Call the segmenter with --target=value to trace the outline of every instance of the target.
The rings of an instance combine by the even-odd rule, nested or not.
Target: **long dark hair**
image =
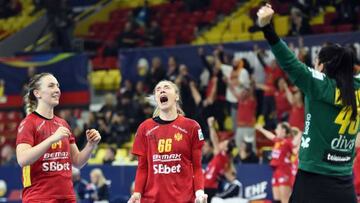
[[[343,105],[351,107],[352,111],[351,120],[355,120],[357,116],[357,111],[355,91],[354,84],[354,53],[349,48],[345,48],[340,46],[336,44],[332,44],[322,48],[319,53],[319,63],[324,65],[324,70],[328,77],[335,79],[336,84],[340,91],[340,96],[337,101],[342,101]]]

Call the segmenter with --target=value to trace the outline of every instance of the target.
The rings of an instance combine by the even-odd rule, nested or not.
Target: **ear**
[[[35,90],[37,89],[33,90],[33,93],[36,98],[39,99],[41,98],[39,91],[40,90]]]

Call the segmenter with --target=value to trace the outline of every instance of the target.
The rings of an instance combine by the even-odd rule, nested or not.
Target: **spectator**
[[[13,147],[7,144],[8,145],[3,146],[1,152],[1,158],[0,165],[5,166],[16,166],[17,164],[17,162],[14,149],[13,148]]]
[[[290,30],[288,34],[290,36],[300,36],[307,35],[312,33],[311,28],[309,23],[309,19],[304,16],[303,14],[299,9],[294,7],[294,8],[291,9],[291,13],[290,17],[291,21],[291,26]]]
[[[132,48],[136,47],[140,40],[140,36],[136,33],[134,26],[130,21],[129,21],[125,23],[124,30],[117,38],[118,47],[121,48]]]
[[[246,142],[245,140],[241,142],[239,148],[238,146],[239,152],[234,158],[234,163],[237,164],[246,164],[251,163],[255,164],[259,163],[259,159],[256,155],[253,149],[254,148],[252,142],[252,140],[249,141],[251,142]]]
[[[292,127],[296,127],[301,131],[305,130],[304,129],[305,116],[304,99],[302,92],[298,89],[296,88],[294,92],[291,92],[287,86],[286,84],[285,88],[286,94],[288,101],[291,105],[291,109],[289,113],[289,117],[288,121],[289,123]]]
[[[174,56],[170,56],[168,59],[168,66],[166,74],[166,79],[172,81],[173,83],[176,79],[179,71],[178,68],[177,62]]]
[[[210,138],[214,149],[213,152],[214,156],[213,157],[207,166],[204,175],[205,176],[204,183],[204,188],[205,192],[208,196],[209,203],[211,200],[214,197],[218,190],[219,184],[219,179],[229,167],[232,161],[231,153],[234,146],[230,140],[226,140],[220,141],[217,133],[214,127],[215,123],[214,117],[209,117],[207,120],[209,128],[210,134]]]
[[[92,201],[104,201],[108,202],[110,197],[109,192],[109,183],[107,183],[107,181],[101,169],[97,168],[96,168],[92,170],[90,174],[91,182],[93,186],[94,191],[93,192],[90,196]]]
[[[151,10],[149,8],[148,4],[148,0],[144,0],[144,4],[143,6],[138,8],[134,10],[135,22],[136,20],[137,24],[143,27],[146,26],[148,26],[150,20],[151,14]]]
[[[244,88],[242,92],[239,93],[235,92],[235,88],[234,84],[230,83],[228,84],[230,89],[237,98],[238,99],[237,112],[237,119],[234,125],[236,126],[235,137],[235,141],[238,148],[240,147],[240,143],[246,139],[253,143],[254,150],[255,148],[256,150],[256,146],[255,131],[254,126],[256,122],[256,107],[257,105],[253,89],[253,87],[249,88]]]
[[[193,84],[194,82],[194,78],[190,74],[186,65],[182,64],[179,67],[179,73],[175,81],[180,90],[180,96],[182,100],[182,107],[185,113],[186,116],[190,118],[195,119],[196,110],[197,106],[193,97],[192,90],[190,86],[192,82]]]
[[[267,65],[264,60],[264,56],[261,52],[257,52],[257,57],[259,61],[263,67],[265,72],[265,83],[266,84],[262,85],[257,84],[257,88],[261,88],[264,92],[263,103],[262,112],[264,117],[265,123],[265,128],[268,129],[275,129],[277,121],[277,117],[275,99],[274,94],[276,89],[274,85],[277,78],[281,77],[285,77],[283,71],[279,68],[277,63],[276,60],[272,60],[270,64],[271,65]]]
[[[226,181],[223,187],[223,189],[221,193],[217,193],[213,199],[212,199],[211,203],[245,203],[249,202],[247,200],[242,198],[243,194],[242,189],[243,191],[243,187],[240,181],[237,179],[236,174],[236,170],[232,163],[232,165],[225,171],[224,176]]]
[[[116,108],[116,101],[113,93],[107,93],[104,97],[104,103],[100,110],[100,112],[104,113],[108,111],[114,111]]]
[[[147,59],[145,58],[140,58],[137,63],[137,73],[141,78],[145,78],[149,71],[149,64]]]
[[[124,94],[126,94],[130,96],[131,97],[132,97],[134,93],[133,82],[132,84],[131,80],[127,79],[125,79],[121,88],[120,89],[119,94],[117,95],[118,97]]]
[[[206,165],[210,162],[213,157],[213,148],[210,140],[206,139],[208,140],[205,140],[205,143],[202,149],[202,162],[203,166],[204,164]]]
[[[162,45],[163,35],[162,31],[160,27],[156,21],[154,19],[152,22],[151,20],[150,27],[147,29],[146,34],[147,40],[146,45],[150,47],[159,46],[161,46]]]
[[[141,105],[143,105],[147,102],[146,98],[148,93],[148,90],[147,90],[143,81],[137,81],[136,85],[135,86],[135,90],[133,99]]]
[[[234,62],[233,67],[223,64],[221,65],[221,69],[224,76],[225,76],[228,83],[226,90],[226,100],[228,104],[230,107],[230,112],[232,119],[233,127],[233,131],[235,131],[237,126],[236,124],[237,118],[238,99],[237,94],[240,94],[245,88],[249,88],[250,86],[250,79],[248,71],[244,68],[244,59],[236,59],[238,60],[234,60]],[[233,91],[231,91],[231,88],[233,88]]]
[[[85,199],[85,195],[87,192],[87,188],[88,182],[84,179],[81,178],[81,175],[80,170],[74,167],[72,167],[72,175],[73,185],[76,196],[76,201],[79,202],[80,202]]]
[[[106,148],[105,155],[103,159],[103,164],[106,165],[112,165],[112,164],[115,160],[116,154],[116,150],[118,150],[114,147],[109,146],[109,147]]]
[[[118,113],[114,113],[112,118],[110,126],[109,125],[110,131],[110,136],[107,141],[107,143],[111,144],[115,144],[119,147],[120,147],[126,142],[130,140],[131,136],[130,127],[124,114],[122,113],[124,112],[116,112]]]
[[[275,102],[277,117],[277,121],[279,122],[288,120],[289,112],[291,108],[291,106],[287,98],[287,94],[286,93],[285,88],[287,88],[287,83],[284,77],[278,77],[275,82],[276,86],[276,90],[274,94]]]
[[[126,118],[128,123],[129,123],[130,129],[131,132],[135,132],[139,123],[143,120],[141,120],[142,110],[139,108],[141,107],[139,103],[133,100],[131,95],[127,93],[120,96],[117,106],[117,112],[122,111]]]
[[[161,59],[158,57],[153,57],[152,60],[151,68],[146,77],[146,84],[149,85],[148,89],[152,90],[154,89],[156,84],[165,78],[166,73],[162,66]]]

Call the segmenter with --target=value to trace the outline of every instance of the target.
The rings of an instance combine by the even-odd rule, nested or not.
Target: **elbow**
[[[28,163],[23,157],[19,156],[17,156],[17,162],[21,168],[25,166],[29,165],[32,163]]]

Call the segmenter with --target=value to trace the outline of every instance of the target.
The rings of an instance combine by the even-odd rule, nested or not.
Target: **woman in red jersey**
[[[275,134],[265,129],[261,125],[256,125],[256,129],[260,131],[263,135],[274,142],[274,146],[272,152],[272,159],[270,164],[274,168],[272,182],[273,195],[274,201],[284,203],[288,203],[291,193],[293,182],[291,156],[294,150],[298,144],[300,139],[298,137],[294,138],[292,136],[291,129],[288,123],[284,122],[280,122],[277,126],[275,130]],[[301,136],[300,134],[296,136]]]
[[[358,146],[356,152],[356,157],[354,163],[354,180],[355,190],[358,200],[359,203],[360,201],[360,146]],[[360,141],[360,137],[358,134],[357,140]]]
[[[54,107],[59,104],[60,93],[59,84],[56,78],[51,73],[41,73],[33,77],[30,81],[28,87],[28,91],[24,98],[25,100],[27,116],[20,124],[18,129],[16,145],[16,154],[18,162],[22,169],[23,186],[24,186],[22,198],[24,203],[30,202],[35,203],[45,202],[48,203],[75,203],[76,199],[73,188],[72,179],[72,166],[79,168],[85,165],[90,156],[92,151],[97,145],[101,138],[97,130],[93,129],[85,131],[88,143],[80,153],[76,145],[74,136],[71,132],[68,123],[64,120],[54,115]]]
[[[204,141],[203,135],[199,125],[196,121],[183,116],[183,112],[180,107],[180,96],[178,88],[172,81],[161,81],[155,86],[154,93],[157,106],[155,110],[152,118],[146,120],[139,126],[136,134],[132,153],[138,156],[138,164],[135,181],[135,188],[134,192],[129,200],[130,203],[163,203],[167,202],[176,203],[202,203],[206,202],[207,196],[203,191],[204,183],[201,165],[201,151]]]
[[[210,132],[210,138],[213,145],[213,152],[214,156],[207,166],[204,174],[205,178],[204,183],[205,191],[208,196],[209,202],[211,202],[212,196],[213,198],[218,191],[219,181],[221,177],[224,173],[231,165],[232,160],[231,155],[232,149],[235,147],[233,142],[228,139],[220,141],[215,129],[215,121],[214,117],[209,117],[207,120]]]

